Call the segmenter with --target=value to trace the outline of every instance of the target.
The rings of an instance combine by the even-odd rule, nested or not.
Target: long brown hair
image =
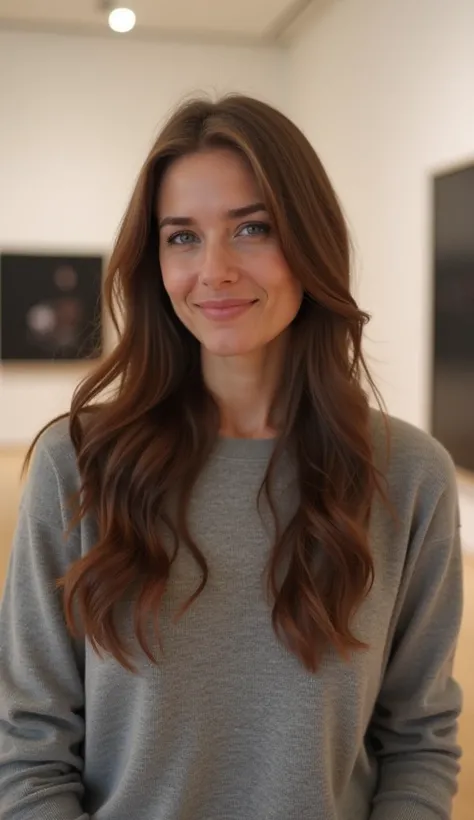
[[[291,329],[281,401],[284,410],[277,446],[263,486],[271,502],[271,472],[282,451],[292,449],[299,483],[299,507],[287,527],[278,534],[269,559],[267,580],[275,632],[307,669],[315,672],[329,644],[343,654],[364,646],[351,630],[352,617],[369,591],[374,576],[368,539],[368,522],[373,496],[380,483],[372,452],[369,403],[361,381],[372,383],[361,350],[363,327],[368,318],[358,307],[350,291],[350,248],[346,224],[328,176],[308,140],[282,113],[254,99],[232,94],[216,102],[201,98],[184,103],[170,118],[157,139],[141,171],[113,249],[105,285],[105,301],[119,335],[115,350],[78,386],[68,418],[82,484],[77,504],[77,520],[91,513],[98,524],[98,541],[90,552],[71,566],[62,581],[66,620],[72,633],[85,635],[97,650],[109,652],[128,669],[135,668],[114,620],[117,606],[134,588],[134,629],[138,643],[151,661],[155,659],[147,634],[150,623],[159,631],[159,610],[175,556],[167,554],[160,533],[165,525],[171,528],[179,548],[190,550],[202,573],[202,581],[187,605],[191,606],[206,584],[209,568],[187,524],[187,511],[193,487],[217,440],[219,425],[218,411],[201,375],[199,345],[174,314],[160,275],[156,205],[157,192],[164,170],[178,157],[210,147],[229,146],[247,159],[260,186],[284,255],[304,290],[303,303]],[[176,520],[167,519],[164,505],[173,490],[179,496]],[[276,583],[283,560],[288,567],[283,583]]]

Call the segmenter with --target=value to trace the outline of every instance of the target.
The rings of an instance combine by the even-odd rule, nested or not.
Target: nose
[[[225,243],[221,241],[215,241],[207,243],[199,277],[202,284],[215,289],[235,282],[238,278],[238,270],[234,263],[231,251]]]

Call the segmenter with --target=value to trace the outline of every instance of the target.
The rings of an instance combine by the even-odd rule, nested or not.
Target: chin
[[[245,356],[254,352],[256,347],[247,341],[232,339],[202,339],[201,344],[205,351],[212,356],[225,357]]]

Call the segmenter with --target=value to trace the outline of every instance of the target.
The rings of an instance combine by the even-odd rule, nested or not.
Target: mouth
[[[207,318],[219,321],[238,317],[244,314],[258,302],[258,300],[246,300],[231,299],[227,300],[211,300],[199,303],[197,306],[204,315]]]

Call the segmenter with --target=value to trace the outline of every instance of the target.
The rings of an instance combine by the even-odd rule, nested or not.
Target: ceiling
[[[278,40],[303,12],[307,12],[310,6],[319,7],[327,4],[327,0],[120,0],[114,3],[107,0],[0,0],[0,27],[41,31],[60,31],[70,33],[98,34],[117,37],[140,37],[182,40],[203,40],[223,42],[269,42]],[[134,31],[126,35],[114,35],[107,26],[107,6],[113,7],[117,5],[131,7],[137,15],[137,24]]]

